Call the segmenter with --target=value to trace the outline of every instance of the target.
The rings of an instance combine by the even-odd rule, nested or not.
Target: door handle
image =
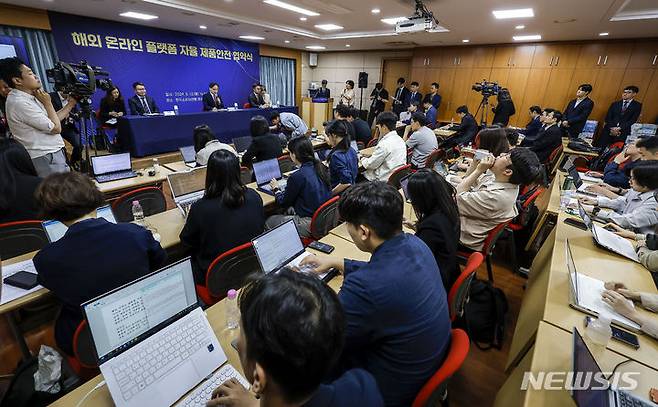
[[[606,65],[607,63],[608,58],[607,54],[604,58],[603,65]]]
[[[461,57],[458,57],[458,65],[461,65]]]
[[[551,56],[550,63],[549,61],[549,66],[552,66],[553,64],[554,56]]]
[[[599,56],[598,58],[597,65],[600,65],[601,60],[602,56]]]
[[[457,58],[455,57],[453,61],[453,65],[457,65]]]
[[[656,65],[657,60],[658,58],[658,54],[656,55],[654,55],[652,63],[652,65]]]
[[[558,66],[559,62],[559,56],[556,56],[555,65],[556,66]]]
[[[508,66],[512,65],[511,64],[511,56],[508,60]]]

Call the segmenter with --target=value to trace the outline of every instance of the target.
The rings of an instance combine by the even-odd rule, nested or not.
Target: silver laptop
[[[189,213],[189,209],[193,203],[197,201],[203,197],[205,192],[205,186],[207,167],[200,167],[189,171],[173,173],[167,176],[174,202],[185,217]]]
[[[194,148],[194,146],[183,146],[185,147],[180,147],[179,150],[182,156],[183,160],[185,164],[186,165],[190,167],[196,167],[197,163],[196,162],[196,152]]]
[[[608,389],[603,389],[595,388],[605,384],[593,379],[594,375],[605,377],[589,348],[576,328],[573,328],[573,377],[571,395],[574,401],[578,407],[650,407],[655,405],[648,401],[623,390],[614,389],[612,384],[608,382]]]
[[[50,243],[55,242],[62,238],[68,229],[68,227],[62,223],[56,220],[50,220],[42,222],[42,224],[47,236]],[[110,204],[102,207],[97,208],[97,218],[103,218],[112,223],[117,223],[113,213]]]
[[[108,155],[91,157],[92,166],[94,174],[96,180],[100,183],[135,177],[138,175],[132,170],[132,165],[130,153],[122,153],[120,154],[112,154]]]
[[[278,181],[281,192],[284,192],[287,184],[287,180],[283,178],[279,164],[278,159],[272,159],[256,162],[253,165],[254,176],[255,176],[258,189],[273,196],[274,194],[269,184],[272,179],[276,179]]]
[[[632,243],[628,240],[594,223],[591,218],[587,213],[579,200],[578,205],[579,214],[583,221],[590,231],[596,244],[601,247],[634,261],[640,263],[639,258]]]
[[[189,257],[102,295],[81,305],[89,326],[102,373],[115,404],[122,407],[169,406],[228,360],[202,309],[198,306],[190,259]]]

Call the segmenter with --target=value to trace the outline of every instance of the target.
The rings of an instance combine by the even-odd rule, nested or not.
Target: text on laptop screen
[[[250,136],[246,136],[244,137],[237,137],[233,139],[233,143],[236,150],[239,153],[245,152],[248,149],[252,142],[252,137]]]
[[[205,189],[205,184],[207,169],[206,167],[202,167],[188,172],[176,173],[170,175],[168,179],[174,198],[178,198],[191,193],[202,191]]]
[[[295,225],[293,221],[291,220],[269,231],[253,240],[253,245],[264,272],[269,273],[281,267],[298,255],[303,252],[304,248]]]
[[[187,146],[183,147],[180,147],[180,151],[184,162],[187,163],[195,162],[196,160],[196,153],[194,149],[194,146]]]
[[[574,389],[572,392],[572,396],[578,407],[593,406],[605,407],[609,405],[609,392],[590,388],[594,386],[601,386],[595,380],[591,379],[588,386],[586,381],[594,376],[589,376],[589,374],[595,374],[601,371],[589,349],[578,331],[574,328],[573,333],[574,350],[573,348],[573,373],[574,381],[579,380],[581,383],[574,383]]]
[[[189,258],[157,271],[145,278],[138,280],[112,292],[95,299],[83,305],[98,354],[99,359],[134,340],[140,335],[188,308],[197,302],[190,260]]]
[[[113,154],[102,156],[92,157],[92,163],[94,174],[99,175],[120,171],[127,171],[131,169],[130,153],[124,153],[122,154]]]
[[[273,179],[281,179],[281,172],[278,161],[277,159],[271,159],[269,160],[262,161],[253,163],[253,168],[257,184],[261,185],[269,183]]]
[[[42,222],[46,232],[51,243],[57,241],[62,238],[68,229],[68,227],[62,223],[56,220],[50,220],[48,221]],[[103,218],[112,223],[117,223],[113,213],[110,206],[108,205],[97,209],[97,218]]]

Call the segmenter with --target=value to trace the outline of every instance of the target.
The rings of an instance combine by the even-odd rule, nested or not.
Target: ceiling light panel
[[[300,7],[278,0],[264,0],[264,3],[291,11],[308,16],[319,16],[320,14],[316,12]]]
[[[315,27],[324,31],[331,31],[342,30],[344,27],[334,24],[317,24],[319,25],[315,25]]]
[[[120,16],[124,17],[137,19],[144,20],[151,20],[156,19],[159,17],[158,16],[142,13],[129,11],[131,12],[125,12],[120,14]]]
[[[525,18],[534,17],[534,12],[532,8],[527,8],[523,9],[498,10],[491,11],[496,19],[504,19],[521,18]]]
[[[523,41],[540,40],[542,39],[541,35],[524,35],[520,36],[513,36],[513,40],[516,41]]]
[[[408,20],[408,18],[406,17],[394,17],[390,18],[387,18],[381,19],[382,22],[389,25],[394,25],[400,22]]]

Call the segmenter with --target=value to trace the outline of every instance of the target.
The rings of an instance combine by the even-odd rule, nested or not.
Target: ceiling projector
[[[432,31],[438,28],[438,21],[422,2],[421,0],[415,0],[416,5],[414,14],[405,20],[397,22],[395,28],[396,33],[410,33],[428,31]]]

